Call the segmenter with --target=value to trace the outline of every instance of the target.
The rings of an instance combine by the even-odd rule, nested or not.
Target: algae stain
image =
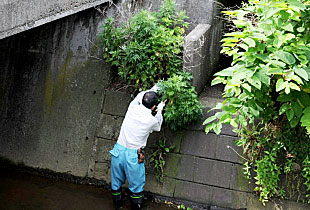
[[[63,62],[58,68],[58,69],[53,70],[58,74],[54,75],[53,76],[51,66],[48,70],[48,71],[45,82],[45,111],[48,113],[52,112],[52,110],[53,106],[57,105],[57,104],[61,106],[61,105],[66,99],[63,97],[69,97],[71,92],[70,91],[70,84],[72,88],[72,82],[75,81],[75,85],[76,84],[75,80],[79,72],[88,65],[89,61],[73,65],[72,63],[73,53],[72,51],[69,51]]]
[[[53,82],[51,76],[51,70],[49,67],[45,82],[45,104],[46,112],[50,113],[51,111],[52,106],[53,92]]]
[[[58,74],[56,78],[52,76],[52,70],[50,66],[45,80],[45,111],[49,114],[52,110],[53,104],[57,98],[58,98],[64,94],[64,89],[66,76],[66,71],[71,61],[73,52],[72,54],[71,50],[66,57],[65,61],[64,62],[60,67],[57,72],[58,72]]]
[[[56,91],[57,96],[63,96],[65,91],[65,86],[66,80],[69,75],[66,74],[70,73],[69,67],[70,64],[73,56],[73,52],[71,51],[69,51],[67,56],[66,57],[64,62],[60,67],[58,71],[58,76],[55,89]]]

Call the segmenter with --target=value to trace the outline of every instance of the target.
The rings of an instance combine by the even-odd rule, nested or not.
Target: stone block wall
[[[146,162],[147,178],[145,190],[157,194],[178,199],[191,201],[207,205],[215,205],[239,209],[240,208],[246,208],[246,201],[247,195],[250,191],[248,182],[242,176],[243,172],[240,157],[231,148],[238,152],[241,150],[234,145],[235,136],[226,133],[219,136],[213,133],[206,135],[202,126],[202,122],[198,122],[190,128],[173,132],[163,125],[163,131],[151,134],[148,141],[147,148]],[[117,139],[122,121],[131,98],[129,94],[107,90],[105,94],[105,100],[103,110],[101,116],[93,152],[93,165],[93,173],[88,175],[99,179],[103,179],[110,183],[110,156],[109,152],[113,147]],[[163,183],[158,182],[153,166],[148,162],[150,155],[154,150],[154,146],[162,136],[165,136],[169,145],[176,145],[175,149],[167,156],[166,161]]]

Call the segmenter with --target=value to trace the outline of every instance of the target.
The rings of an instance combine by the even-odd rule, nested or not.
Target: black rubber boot
[[[122,193],[121,188],[117,190],[113,190],[113,189],[111,190],[113,202],[114,204],[115,210],[120,210],[122,206],[123,202],[122,201]]]
[[[130,196],[131,200],[131,209],[134,210],[141,210],[142,208],[142,204],[144,197],[144,192],[136,193],[132,193],[132,191]]]

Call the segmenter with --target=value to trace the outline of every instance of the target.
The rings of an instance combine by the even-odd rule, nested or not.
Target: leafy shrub
[[[175,3],[170,0],[165,0],[158,13],[143,10],[134,16],[130,18],[128,22],[121,27],[114,26],[112,19],[108,19],[103,27],[103,31],[99,36],[102,47],[104,52],[103,55],[106,60],[118,69],[119,76],[129,84],[145,89],[161,79],[166,79],[182,69],[182,65],[183,35],[188,24],[184,20],[186,17],[184,11],[177,12]]]
[[[221,83],[225,85],[224,94],[225,100],[214,108],[221,110],[204,122],[207,134],[212,129],[219,135],[223,123],[232,125],[241,138],[237,141],[238,145],[243,147],[249,161],[246,167],[254,167],[257,174],[255,191],[260,195],[260,199],[264,204],[270,197],[283,195],[278,187],[279,174],[283,172],[287,162],[293,162],[304,167],[303,171],[309,171],[310,165],[302,164],[310,150],[309,145],[310,123],[310,37],[310,12],[309,1],[295,0],[263,0],[259,1],[249,0],[248,4],[244,4],[239,10],[225,11],[234,25],[234,31],[224,35],[222,53],[233,57],[232,66],[215,74],[216,78],[212,82],[212,86]],[[309,182],[304,182],[308,190],[310,186]]]
[[[174,130],[184,127],[189,124],[196,121],[201,117],[202,113],[202,104],[198,101],[198,97],[196,92],[194,88],[191,84],[192,77],[190,73],[184,72],[183,73],[177,74],[165,81],[161,81],[159,84],[160,88],[160,92],[162,95],[162,100],[168,100],[169,102],[165,109],[165,113],[164,114],[165,120],[170,127]]]
[[[129,19],[128,23],[119,28],[115,26],[112,19],[108,19],[103,27],[103,31],[99,36],[100,42],[103,49],[103,55],[107,62],[111,63],[111,65],[117,67],[118,75],[129,84],[133,85],[137,88],[147,89],[162,79],[162,93],[164,99],[169,99],[169,104],[165,110],[165,119],[167,123],[173,130],[187,125],[200,117],[202,106],[198,101],[198,97],[190,82],[191,77],[189,73],[180,74],[182,71],[182,56],[184,33],[187,23],[183,20],[186,18],[185,11],[177,11],[175,3],[170,0],[165,0],[163,3],[159,12],[152,12],[143,10]]]

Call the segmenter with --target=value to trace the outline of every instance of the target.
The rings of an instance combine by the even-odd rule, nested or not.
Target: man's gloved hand
[[[165,102],[163,101],[159,103],[157,107],[158,112],[159,111],[162,111],[165,106]]]
[[[160,89],[160,87],[156,84],[149,90],[156,92],[157,93]]]

